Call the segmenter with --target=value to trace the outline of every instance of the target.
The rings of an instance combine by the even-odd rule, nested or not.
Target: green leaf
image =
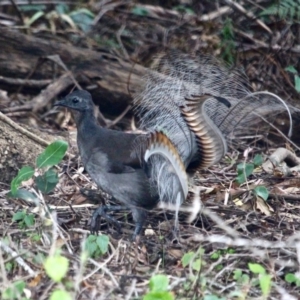
[[[300,278],[296,276],[296,275],[292,273],[289,273],[285,275],[285,281],[289,283],[295,283],[298,288],[300,285]]]
[[[30,27],[32,24],[43,16],[44,16],[45,13],[41,11],[37,11],[30,19],[25,22],[25,25],[28,27]]]
[[[254,263],[248,263],[249,270],[254,273],[257,274],[264,274],[266,273],[265,269],[262,265]]]
[[[250,163],[241,163],[237,165],[237,169],[238,175],[236,179],[239,184],[241,184],[245,182],[247,177],[253,173],[254,168],[254,164]]]
[[[295,88],[299,94],[300,92],[300,77],[297,75],[294,76],[295,86]]]
[[[13,197],[12,192],[10,192],[6,195],[9,197],[12,197],[22,199],[27,201],[28,202],[32,202],[37,205],[39,204],[39,200],[36,195],[24,189],[18,189],[14,196]]]
[[[46,260],[44,264],[45,270],[47,274],[52,280],[56,282],[60,282],[66,275],[68,270],[69,263],[68,259],[64,257],[59,255],[54,255],[56,256],[49,256]]]
[[[20,5],[19,8],[20,11],[26,11],[24,12],[33,11],[39,11],[46,10],[47,8],[47,6],[42,4],[43,5],[35,4],[32,4],[28,5]]]
[[[14,197],[16,195],[18,187],[23,181],[27,181],[28,180],[32,177],[34,173],[34,169],[32,167],[28,166],[23,166],[19,171],[16,177],[12,180],[11,185],[11,193]]]
[[[297,74],[298,73],[294,66],[289,66],[285,68],[285,71],[292,72],[290,73]]]
[[[264,274],[264,276],[263,274],[259,280],[260,280],[260,287],[262,291],[263,296],[266,297],[269,295],[271,287],[271,276],[267,274]]]
[[[20,296],[23,292],[26,285],[24,281],[18,281],[14,282],[12,287],[7,288],[2,294],[2,298],[3,300],[20,299]]]
[[[226,299],[222,297],[222,298],[217,297],[219,296],[213,295],[205,295],[203,299],[204,300],[226,300]]]
[[[294,283],[296,280],[296,276],[294,274],[290,273],[289,273],[285,275],[285,281],[287,281],[289,283]]]
[[[55,7],[55,11],[56,10],[58,14],[66,14],[69,10],[69,6],[67,4],[61,3],[59,5],[58,3]]]
[[[151,292],[147,294],[143,297],[143,300],[174,300],[174,296],[170,292],[166,292],[166,291],[164,292]]]
[[[54,291],[53,291],[50,297],[50,300],[71,300],[73,299],[69,292],[68,292],[64,290],[56,290]]]
[[[26,212],[24,211],[20,211],[16,212],[13,216],[12,221],[17,221],[24,220],[24,218],[26,214]]]
[[[183,266],[184,267],[188,266],[190,263],[195,254],[194,252],[187,252],[189,253],[185,253],[182,258],[181,261],[181,262]]]
[[[255,187],[254,191],[257,196],[265,200],[266,201],[267,201],[269,194],[269,193],[266,187],[264,186],[258,186],[256,187]]]
[[[192,267],[194,270],[199,272],[201,268],[201,259],[196,259],[194,262],[193,260]]]
[[[148,10],[144,8],[139,6],[136,6],[132,8],[131,13],[135,14],[133,15],[142,16],[148,16]]]
[[[256,167],[262,165],[263,163],[263,158],[261,154],[256,154],[253,159],[253,162]]]
[[[106,235],[100,235],[99,237],[98,235],[96,242],[102,254],[105,254],[107,252],[109,243],[109,237]]]
[[[67,150],[68,146],[67,142],[61,140],[57,140],[49,145],[37,158],[37,164],[38,168],[49,167],[53,166],[59,163],[63,158]]]
[[[57,172],[53,169],[51,168],[42,175],[39,176],[35,178],[35,182],[37,186],[40,191],[47,194],[52,191],[55,187],[59,180]]]
[[[29,227],[33,226],[35,222],[34,215],[32,214],[26,214],[24,218],[24,223],[25,223],[27,227]]]
[[[152,276],[150,280],[149,285],[151,292],[162,292],[167,291],[169,283],[169,280],[167,276],[165,275],[160,274]]]
[[[234,280],[239,280],[241,278],[242,274],[242,270],[238,269],[237,269],[233,271],[234,276],[233,277]]]

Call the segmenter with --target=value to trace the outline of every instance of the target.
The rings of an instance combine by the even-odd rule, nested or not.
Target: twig
[[[6,245],[0,240],[0,246],[4,251],[12,256],[19,265],[33,277],[37,276],[36,275],[36,272],[32,270],[29,266],[23,259],[24,258],[19,257],[18,254]]]
[[[239,3],[232,1],[234,0],[224,0],[228,5],[234,8],[245,15],[247,18],[254,19],[255,22],[266,31],[270,34],[272,34],[272,32],[270,28],[256,17],[252,12],[245,10],[243,6],[242,7]]]

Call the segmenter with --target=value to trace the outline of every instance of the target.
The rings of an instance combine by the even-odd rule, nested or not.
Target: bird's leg
[[[123,206],[111,206],[101,205],[103,206],[99,206],[94,212],[92,216],[91,221],[90,227],[91,233],[96,233],[99,231],[100,227],[100,223],[98,219],[98,217],[102,217],[106,219],[107,221],[111,223],[117,228],[118,232],[121,232],[121,225],[119,221],[118,221],[114,218],[106,213],[108,211],[119,211],[128,209],[127,207]]]
[[[146,220],[147,215],[147,211],[144,209],[135,208],[131,208],[134,221],[135,221],[135,227],[134,232],[132,238],[133,241],[135,241],[137,237],[141,232],[144,224]]]

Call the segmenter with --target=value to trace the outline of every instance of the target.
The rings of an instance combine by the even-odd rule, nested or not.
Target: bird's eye
[[[79,102],[79,99],[77,98],[73,98],[72,101],[74,104],[75,104]]]

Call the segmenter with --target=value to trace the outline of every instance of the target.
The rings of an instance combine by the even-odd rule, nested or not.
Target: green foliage
[[[2,296],[1,299],[6,300],[26,300],[29,298],[26,298],[24,294],[24,290],[26,285],[24,281],[17,281],[13,283],[12,284],[12,285],[2,292]]]
[[[202,259],[201,258],[204,252],[204,250],[200,248],[199,251],[195,252],[192,251],[185,254],[184,255],[181,260],[183,267],[188,267],[186,266],[191,265],[192,269],[195,271],[199,272],[203,263]]]
[[[33,14],[27,19],[25,23],[27,27],[32,26],[36,21],[41,20],[45,21],[50,24],[51,29],[55,29],[55,21],[59,20],[63,23],[68,25],[72,28],[76,28],[78,27],[85,32],[89,31],[93,23],[95,15],[89,10],[85,8],[76,9],[70,12],[70,9],[68,5],[63,3],[58,3],[60,4],[55,5],[54,10],[47,12],[47,5],[30,5],[20,6],[20,9],[26,13],[33,12]]]
[[[242,270],[238,269],[237,269],[233,271],[234,275],[233,277],[237,282],[238,283],[244,285],[244,284],[248,284],[250,282],[250,278],[249,275],[243,273]]]
[[[86,241],[85,242],[85,249],[90,257],[99,257],[106,253],[108,250],[109,241],[109,237],[106,235],[94,236],[96,235],[89,235]]]
[[[168,291],[169,281],[167,276],[159,274],[160,275],[154,275],[150,280],[149,284],[150,292],[147,293],[143,298],[143,300],[173,300],[174,298],[173,294],[169,292]]]
[[[27,214],[25,210],[21,211],[19,211],[14,214],[12,219],[14,222],[18,222],[19,227],[22,229],[27,228],[33,226],[35,222],[34,215],[32,214]]]
[[[296,276],[297,275],[291,273],[287,273],[285,276],[285,280],[286,282],[295,284],[298,287],[300,287],[300,278]]]
[[[260,287],[263,295],[265,298],[269,295],[271,288],[271,281],[272,277],[268,274],[267,274],[265,269],[262,265],[254,263],[249,263],[248,265],[249,269],[252,273],[257,274],[259,275],[259,279],[258,277]]]
[[[146,9],[142,7],[137,5],[138,6],[134,6],[131,11],[132,14],[139,16],[147,16],[149,14],[147,9]]]
[[[285,70],[293,74],[294,74],[294,82],[295,88],[298,93],[300,93],[300,77],[298,72],[293,66],[289,66],[285,68]]]
[[[51,168],[62,160],[67,150],[68,144],[64,141],[59,140],[50,144],[37,158],[36,162],[37,166],[36,170],[29,166],[25,166],[20,169],[16,177],[12,180],[11,185],[11,190],[8,196],[22,199],[33,202],[38,202],[37,196],[30,192],[24,189],[18,189],[22,182],[31,179],[32,177],[36,185],[39,190],[44,193],[50,193],[55,187],[58,182],[58,175],[54,168]],[[44,172],[40,175],[33,177],[35,171]]]
[[[51,167],[59,163],[63,158],[67,150],[68,146],[67,142],[61,140],[57,140],[52,143],[48,146],[46,148],[37,158],[36,163],[37,167],[40,168]]]
[[[67,291],[63,290],[56,290],[54,291],[53,291],[50,297],[50,300],[71,300],[73,299],[71,295]]]
[[[35,182],[37,186],[40,191],[47,194],[53,190],[58,182],[59,181],[57,172],[52,168],[51,168],[42,175],[36,177]]]
[[[276,3],[263,10],[259,15],[261,16],[265,16],[274,15],[280,18],[280,19],[293,20],[293,19],[300,20],[300,8],[299,10],[300,5],[300,1],[298,0],[277,0]]]
[[[11,185],[11,192],[13,196],[15,196],[17,192],[18,188],[23,181],[27,181],[28,180],[32,177],[34,173],[34,169],[32,167],[28,166],[23,166],[19,171],[16,177],[12,180]]]
[[[267,201],[269,194],[269,193],[266,187],[264,186],[258,186],[253,189],[255,190],[253,190],[256,195],[261,198],[265,200],[266,201]]]
[[[260,166],[263,162],[263,159],[261,155],[260,154],[256,154],[254,158],[252,163],[246,163],[244,162],[237,165],[237,171],[238,175],[236,179],[236,181],[240,184],[244,183],[246,181],[247,177],[251,175],[256,167]]]
[[[50,256],[45,260],[44,265],[45,270],[47,274],[53,281],[57,282],[61,282],[61,281],[66,275],[68,270],[69,264],[69,263],[68,259],[58,254],[57,254],[53,256]]]

